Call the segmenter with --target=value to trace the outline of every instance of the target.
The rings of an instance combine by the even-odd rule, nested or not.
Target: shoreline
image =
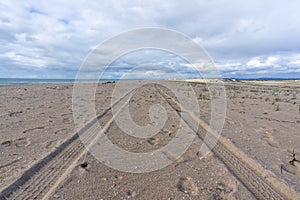
[[[79,80],[75,79],[42,79],[20,78],[0,78],[0,87],[5,86],[17,85],[21,85],[52,84],[65,84],[86,83],[95,83],[114,82],[125,81],[123,82],[130,81],[148,81],[146,80],[142,80],[128,79],[124,80],[114,79],[102,79],[104,80],[83,79]],[[284,83],[296,83],[300,82],[300,79],[275,79],[277,78],[271,79],[246,79],[224,78],[203,78],[197,79],[191,78],[193,79],[177,79],[167,80],[169,79],[161,80],[153,80],[156,81],[175,81],[196,82],[200,83],[221,82],[219,81],[226,82],[233,82],[254,83],[269,84],[269,83],[273,84]]]

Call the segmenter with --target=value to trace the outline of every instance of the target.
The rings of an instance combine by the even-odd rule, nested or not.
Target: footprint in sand
[[[21,158],[17,158],[19,159],[16,159],[10,162],[3,165],[0,165],[0,169],[3,168],[8,167],[20,161]]]
[[[172,131],[171,131],[167,129],[163,129],[162,131],[164,135],[166,135],[170,137],[173,135]]]
[[[11,146],[12,142],[13,141],[5,141],[1,143],[2,146],[7,147]]]
[[[269,144],[267,145],[273,146],[271,147],[279,148],[280,145],[279,144],[274,138],[274,136],[273,136],[271,131],[265,131],[265,136],[261,138],[264,140]]]
[[[57,140],[54,140],[47,142],[45,147],[47,148],[45,149],[48,149],[52,147]]]
[[[159,143],[159,139],[154,137],[152,137],[148,139],[147,142],[152,145],[155,145]]]
[[[67,124],[72,123],[72,118],[64,118],[63,121],[63,123]]]
[[[25,137],[23,138],[21,138],[14,140],[13,144],[14,143],[16,147],[25,147],[29,145],[30,145],[31,142],[29,138]]]
[[[23,131],[23,133],[26,133],[38,130],[45,129],[45,127],[43,126],[39,126],[41,127],[37,127],[29,129]]]
[[[278,142],[279,141],[276,141],[274,137],[272,132],[274,131],[270,130],[267,130],[263,128],[261,128],[257,130],[254,130],[262,135],[261,139],[267,144],[272,147],[279,148],[280,146]]]
[[[67,128],[62,128],[64,129],[60,129],[54,132],[55,135],[60,134],[58,135],[63,134],[67,133]]]
[[[72,115],[72,113],[65,113],[60,115],[63,116],[61,117],[68,116]]]

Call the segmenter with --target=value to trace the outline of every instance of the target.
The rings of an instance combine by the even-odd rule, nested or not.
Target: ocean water
[[[75,79],[36,79],[10,78],[0,78],[0,85],[12,85],[29,84],[52,84],[69,83],[74,83],[75,81]],[[82,79],[78,82],[102,82],[113,81],[117,81],[115,80],[96,80],[86,79]]]

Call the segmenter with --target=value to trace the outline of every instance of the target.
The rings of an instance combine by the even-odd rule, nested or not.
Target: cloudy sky
[[[215,1],[88,1],[74,1],[60,0],[42,1],[0,0],[0,77],[21,78],[73,78],[89,53],[103,42],[123,32],[146,27],[156,27],[174,30],[186,35],[203,47],[215,63],[222,77],[251,78],[267,77],[288,78],[300,78],[300,1],[295,0],[287,1],[256,0],[248,1],[219,0]],[[161,73],[168,77],[168,70],[158,70],[150,67],[152,63],[163,65],[174,62],[174,70],[185,73],[183,69],[186,63],[179,61],[178,57],[165,52],[157,53],[157,51],[146,51],[127,55],[112,63],[112,68],[107,73],[107,78],[118,78],[125,71],[141,65],[148,67],[141,68],[135,72],[135,77],[139,78],[139,73],[151,76]],[[193,77],[190,71],[187,75]]]

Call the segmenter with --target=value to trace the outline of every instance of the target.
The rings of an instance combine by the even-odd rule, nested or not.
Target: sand
[[[202,137],[206,132],[205,128],[199,126],[198,135],[184,154],[174,162],[166,167],[152,172],[142,173],[129,173],[110,168],[85,151],[83,146],[79,139],[71,139],[76,133],[72,112],[72,84],[67,84],[0,86],[0,112],[0,151],[1,155],[0,166],[0,186],[1,194],[10,194],[8,189],[16,191],[8,199],[18,198],[23,199],[35,197],[39,199],[150,199],[251,199],[265,197],[270,189],[288,198],[295,198],[300,196],[300,162],[291,163],[293,150],[296,158],[300,158],[300,85],[296,82],[263,84],[252,82],[226,82],[227,112],[221,142],[212,153],[202,159],[198,158],[200,146],[204,143]],[[150,84],[138,89],[129,102],[129,108],[133,121],[142,126],[151,121],[148,114],[150,107],[155,104],[159,104],[163,106],[168,114],[168,118],[163,128],[155,136],[143,139],[132,137],[123,132],[113,120],[111,110],[107,111],[98,121],[102,128],[111,121],[104,134],[114,143],[121,148],[131,152],[149,152],[162,148],[176,137],[175,133],[179,128],[179,115],[182,111],[174,109],[176,102],[160,93],[155,86]],[[217,93],[211,96],[203,83],[199,82],[191,83],[196,93],[201,113],[201,119],[206,123],[210,123],[210,99],[219,97]],[[104,84],[100,83],[97,88],[95,99],[91,99],[91,103],[95,102],[96,113],[101,116],[111,105],[111,98],[115,83]],[[240,169],[221,153],[225,150],[243,166],[247,167]],[[263,179],[255,183],[246,179],[240,172],[249,170],[250,177]],[[255,184],[266,184],[266,191],[259,191],[255,189]],[[18,189],[12,189],[15,183],[21,183],[22,195],[18,196]],[[50,160],[45,159],[52,151],[57,153]],[[290,188],[288,194],[279,188]],[[40,166],[41,170],[34,170],[32,166]],[[32,184],[32,189],[26,189],[26,184]],[[25,181],[24,174],[28,175]],[[150,162],[156,163],[155,159]]]

